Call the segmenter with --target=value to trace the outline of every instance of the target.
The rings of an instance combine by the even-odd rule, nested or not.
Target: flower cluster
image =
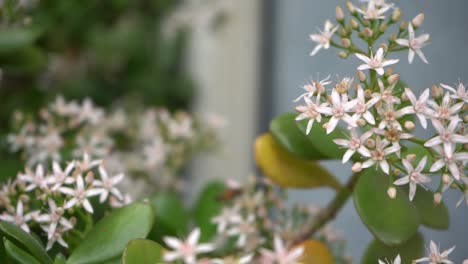
[[[0,206],[3,210],[0,220],[11,222],[19,226],[26,232],[36,232],[42,235],[44,232],[47,239],[47,250],[51,249],[54,244],[58,243],[64,247],[68,247],[65,236],[69,238],[75,234],[79,233],[79,229],[90,224],[94,212],[93,204],[106,204],[111,207],[119,207],[130,202],[131,198],[127,195],[122,193],[117,186],[125,178],[122,173],[111,177],[104,168],[102,160],[92,160],[86,153],[82,159],[70,161],[64,169],[58,162],[53,162],[49,172],[41,163],[33,170],[26,168],[24,172],[18,174],[14,180],[10,180],[0,191]]]
[[[465,174],[468,157],[466,150],[468,139],[466,132],[467,122],[467,91],[463,84],[459,83],[454,87],[445,84],[435,85],[431,89],[427,88],[418,97],[412,89],[405,87],[391,66],[399,61],[388,57],[390,53],[405,50],[409,50],[408,61],[412,63],[415,53],[427,64],[427,60],[421,50],[429,40],[429,34],[415,35],[424,20],[424,14],[419,14],[410,22],[403,21],[395,34],[391,34],[387,43],[382,43],[375,47],[379,38],[387,32],[388,28],[399,20],[401,16],[400,10],[393,5],[383,1],[369,0],[366,6],[360,9],[348,1],[347,6],[352,17],[347,21],[342,8],[337,6],[336,15],[339,25],[334,26],[327,20],[324,32],[310,37],[318,44],[312,55],[322,48],[333,46],[341,49],[340,56],[345,58],[352,54],[363,63],[357,67],[357,78],[344,78],[333,85],[329,78],[311,81],[304,86],[305,93],[295,101],[302,100],[302,104],[295,108],[299,113],[297,120],[308,120],[306,134],[310,133],[314,125],[323,127],[328,135],[335,131],[334,142],[340,147],[346,149],[342,161],[345,163],[352,160],[354,173],[370,167],[376,167],[393,179],[393,185],[402,185],[409,184],[409,198],[413,200],[418,185],[427,188],[426,184],[434,180],[434,176],[441,175],[439,186],[434,197],[436,203],[440,203],[442,192],[450,185],[464,193],[462,200],[467,200],[468,179]],[[416,126],[418,122],[423,129],[435,128],[435,134],[428,138],[418,138],[413,132]],[[368,48],[361,50],[352,39],[353,33],[367,44]],[[395,197],[394,187],[390,186],[389,195]],[[334,37],[341,37],[341,45],[334,41]],[[387,12],[392,9],[394,13],[387,17]]]
[[[439,247],[435,242],[431,240],[429,248],[427,257],[420,258],[412,261],[412,263],[423,263],[436,264],[443,263],[448,264],[452,264],[455,263],[448,259],[448,256],[454,251],[455,247],[455,246],[452,247],[442,252],[440,252],[440,248]],[[387,261],[378,260],[378,264],[402,264],[400,255],[397,255],[394,261],[385,260]],[[464,263],[468,260],[466,260],[462,263]]]
[[[218,146],[219,142],[217,131],[224,125],[222,119],[214,115],[210,115],[205,118],[193,117],[184,112],[170,113],[164,109],[154,109],[127,111],[122,108],[117,109],[108,113],[101,108],[94,105],[91,100],[86,99],[81,103],[74,101],[67,102],[63,97],[57,97],[56,101],[41,111],[39,117],[30,116],[20,113],[15,113],[15,120],[17,132],[8,136],[8,140],[11,150],[15,152],[20,152],[30,166],[47,162],[80,157],[85,153],[96,159],[106,159],[105,168],[113,172],[124,172],[134,178],[127,178],[129,188],[136,196],[155,189],[147,190],[155,186],[159,189],[180,188],[180,172],[193,155],[201,151],[211,150]]]

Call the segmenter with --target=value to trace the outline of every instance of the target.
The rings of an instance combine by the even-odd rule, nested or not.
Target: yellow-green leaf
[[[157,263],[162,262],[162,246],[155,242],[147,239],[136,239],[130,241],[127,245],[123,253],[122,260],[122,264],[129,264],[150,263]]]
[[[423,256],[424,254],[424,240],[423,236],[419,232],[409,240],[403,244],[395,247],[391,247],[384,244],[378,240],[374,240],[370,243],[363,256],[360,264],[377,264],[379,259],[385,262],[385,259],[393,261],[397,255],[400,255],[402,262],[400,263],[408,263]]]
[[[295,247],[303,247],[303,253],[299,261],[300,263],[315,264],[334,264],[334,258],[332,253],[328,247],[320,241],[316,240],[308,240],[303,242]]]

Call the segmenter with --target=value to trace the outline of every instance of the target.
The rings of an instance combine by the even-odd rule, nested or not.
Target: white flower
[[[395,84],[385,87],[385,86],[381,79],[378,79],[378,83],[380,91],[380,93],[375,93],[371,96],[378,99],[378,101],[382,101],[389,104],[393,104],[395,103],[400,105],[401,101],[398,97],[393,94],[394,90]]]
[[[439,120],[435,119],[432,120],[432,124],[437,131],[438,135],[427,141],[423,146],[429,147],[433,147],[437,145],[443,144],[444,152],[445,152],[445,156],[450,157],[455,150],[456,143],[462,143],[460,144],[468,143],[468,137],[465,135],[454,134],[457,128],[460,121],[459,117],[452,117],[447,127],[444,126]]]
[[[198,254],[210,252],[214,250],[214,246],[210,244],[198,244],[200,236],[200,229],[196,227],[189,235],[186,241],[182,241],[177,238],[173,237],[164,237],[163,240],[173,251],[167,252],[164,253],[164,261],[174,261],[179,259],[183,259],[185,263],[190,264],[195,264],[197,259]]]
[[[99,187],[97,189],[101,191],[100,198],[100,202],[102,203],[107,200],[107,199],[110,193],[120,200],[124,199],[120,191],[115,186],[120,183],[123,179],[124,178],[124,174],[119,174],[113,177],[109,177],[107,171],[103,168],[105,167],[100,166],[99,169],[101,180],[95,180],[93,184],[94,184],[95,187]]]
[[[310,54],[312,56],[313,56],[321,49],[328,49],[330,46],[330,42],[331,38],[338,28],[338,26],[334,26],[329,20],[327,20],[324,25],[324,29],[322,32],[321,30],[319,34],[314,34],[310,35],[310,39],[318,44],[316,46]]]
[[[102,164],[102,160],[91,160],[91,158],[89,154],[85,152],[83,155],[83,159],[80,161],[76,161],[76,165],[82,170],[80,171],[86,171],[98,166]]]
[[[234,236],[238,235],[237,246],[242,247],[246,246],[247,238],[248,236],[257,232],[255,221],[256,220],[254,215],[250,213],[247,217],[243,218],[229,229],[226,233],[230,236]]]
[[[391,261],[386,260],[386,262],[379,260],[378,261],[379,264],[401,264],[401,259],[400,255],[397,255],[394,261],[393,262]]]
[[[400,45],[409,47],[408,61],[411,64],[414,58],[415,52],[420,57],[423,62],[428,63],[428,62],[423,53],[421,49],[426,45],[430,38],[430,34],[423,34],[419,37],[415,37],[415,35],[412,23],[408,23],[408,25],[409,39],[396,39],[396,42]]]
[[[429,88],[425,89],[417,100],[415,96],[411,90],[405,87],[405,93],[412,105],[403,108],[397,111],[403,115],[410,114],[416,114],[422,126],[425,130],[427,127],[427,118],[433,117],[435,115],[434,111],[427,107],[427,101],[430,95],[429,92]]]
[[[39,223],[48,223],[48,226],[43,226],[43,229],[48,233],[48,239],[52,239],[59,225],[59,223],[64,230],[69,230],[73,228],[73,224],[64,217],[63,216],[64,212],[64,208],[57,206],[54,200],[50,199],[49,198],[48,203],[49,207],[48,214],[40,215],[34,219]]]
[[[262,259],[265,263],[288,264],[299,264],[299,258],[302,256],[304,249],[303,247],[297,247],[289,251],[285,246],[282,240],[278,234],[275,234],[274,239],[274,251],[264,248],[260,249],[261,255],[262,255]]]
[[[400,156],[400,150],[401,146],[399,142],[400,142],[401,139],[408,139],[413,137],[413,135],[409,133],[405,133],[401,131],[402,130],[395,126],[389,126],[385,129],[386,130],[377,128],[378,129],[374,129],[374,133],[378,135],[384,136],[385,138],[386,139],[392,143],[392,145],[399,149],[396,153],[399,158]]]
[[[368,1],[368,3],[367,8],[361,9],[357,9],[357,11],[363,15],[364,19],[372,20],[381,19],[385,19],[384,13],[388,11],[388,10],[394,6],[390,4],[381,3],[385,1],[382,1],[378,4],[383,4],[381,5],[376,5],[376,1],[372,0]]]
[[[387,156],[398,151],[399,151],[399,147],[394,145],[387,147],[390,143],[386,140],[382,140],[378,135],[375,141],[375,146],[373,150],[369,151],[370,150],[360,152],[364,157],[368,157],[369,159],[362,163],[362,168],[366,168],[370,167],[374,165],[379,165],[384,173],[389,174],[389,165],[386,159]]]
[[[335,144],[339,145],[347,149],[342,159],[342,163],[346,163],[352,156],[357,151],[362,154],[362,153],[366,153],[362,155],[370,155],[369,151],[363,146],[366,140],[371,137],[373,133],[372,131],[368,131],[363,134],[359,137],[355,129],[351,129],[350,131],[351,137],[349,140],[341,139],[335,139],[333,140]]]
[[[451,247],[451,248],[440,253],[439,248],[431,239],[430,246],[430,248],[429,255],[426,257],[418,259],[413,261],[415,263],[423,262],[427,262],[430,264],[438,264],[442,263],[447,264],[453,264],[453,262],[448,259],[448,255],[455,249],[455,246]]]
[[[219,233],[223,233],[226,229],[229,224],[236,223],[240,222],[242,219],[241,215],[239,213],[239,205],[236,205],[231,208],[226,207],[222,209],[222,211],[219,215],[212,218],[211,222],[215,224],[217,224],[217,232]]]
[[[53,172],[53,174],[51,178],[51,184],[53,184],[51,190],[55,191],[64,184],[71,184],[76,180],[72,177],[70,177],[70,173],[72,172],[75,167],[75,162],[70,162],[65,169],[66,170],[62,170],[62,169],[58,163],[54,161],[52,166]]]
[[[62,246],[66,248],[68,248],[68,244],[65,241],[62,236],[63,232],[68,231],[66,230],[61,228],[57,228],[52,234],[52,235],[48,240],[48,244],[47,242],[46,249],[47,251],[51,249],[53,245],[57,242]],[[46,230],[43,226],[44,231],[46,231],[47,233],[47,228]]]
[[[359,0],[362,2],[374,2],[375,6],[380,7],[382,6],[389,5],[385,3],[385,0]]]
[[[84,122],[88,122],[91,124],[95,125],[99,123],[102,119],[104,114],[103,110],[97,107],[95,107],[91,99],[87,98],[83,101],[83,102],[78,115],[78,123]]]
[[[366,103],[365,95],[364,91],[362,87],[358,87],[357,91],[356,104],[355,103],[354,110],[355,113],[352,118],[356,120],[362,117],[369,123],[373,125],[375,122],[374,116],[372,114],[369,110],[379,99],[377,97],[373,97],[369,100]]]
[[[466,103],[468,103],[468,91],[467,91],[465,86],[461,83],[459,83],[458,86],[458,88],[456,89],[450,86],[443,84],[440,85],[451,92],[452,92],[451,98],[455,99],[462,100]]]
[[[304,99],[306,103],[306,105],[297,106],[296,109],[300,114],[297,116],[295,120],[298,121],[306,119],[309,119],[306,130],[306,134],[309,134],[313,126],[315,119],[317,122],[321,122],[321,112],[327,109],[327,107],[328,103],[321,103],[320,100],[320,96],[319,94],[316,98],[315,102],[313,102],[310,98],[306,97],[304,97]]]
[[[229,256],[222,259],[213,259],[212,262],[214,264],[247,264],[251,263],[252,260],[254,255],[252,254],[250,254],[245,256],[237,258],[235,257]]]
[[[146,146],[144,147],[143,152],[145,164],[148,168],[158,168],[162,165],[164,164],[169,153],[169,146],[164,143],[161,137],[157,136]]]
[[[386,60],[384,58],[384,52],[383,48],[379,48],[376,53],[375,56],[371,54],[370,57],[364,56],[366,55],[356,53],[355,55],[361,60],[365,62],[366,63],[361,65],[356,69],[361,70],[372,69],[376,71],[379,75],[384,75],[384,69],[382,68],[396,63],[400,60],[396,59]]]
[[[445,154],[445,150],[439,146],[435,146],[431,148],[436,151],[440,157],[439,159],[434,162],[430,169],[430,172],[435,172],[441,170],[445,166],[450,172],[455,179],[459,180],[461,177],[462,172],[461,172],[459,167],[459,163],[465,164],[468,160],[468,153],[464,152],[454,153],[448,156]]]
[[[425,188],[422,184],[430,182],[431,178],[421,173],[425,166],[427,161],[427,157],[425,155],[418,164],[416,168],[413,168],[412,164],[407,159],[403,159],[402,162],[407,172],[407,175],[395,181],[394,184],[399,185],[409,184],[409,198],[412,202],[416,192],[417,186],[419,184]]]
[[[452,103],[450,99],[450,94],[446,93],[443,98],[441,104],[439,105],[433,100],[428,100],[428,105],[434,109],[435,113],[435,118],[442,119],[448,119],[452,118],[452,116],[456,115],[463,106],[465,102],[460,102],[452,105]]]
[[[400,111],[395,111],[394,106],[392,103],[387,103],[382,107],[377,108],[377,110],[378,114],[382,117],[382,121],[379,123],[378,128],[381,129],[390,128],[388,129],[397,128],[398,130],[402,130],[402,125],[398,122],[398,118],[403,117],[404,113]]]
[[[49,180],[47,179],[46,179],[44,170],[43,166],[39,164],[39,165],[36,166],[36,169],[34,175],[31,171],[27,170],[25,174],[20,174],[19,177],[23,182],[29,183],[24,191],[28,192],[33,190],[37,188],[43,189],[47,189]]]
[[[18,226],[26,232],[30,234],[30,230],[27,224],[33,217],[33,215],[37,213],[38,212],[32,212],[25,214],[24,215],[24,210],[22,201],[18,200],[17,206],[16,208],[15,215],[9,215],[9,214],[5,212],[1,215],[0,216],[0,220],[9,222],[13,223]]]
[[[60,187],[58,190],[63,193],[72,197],[69,201],[64,204],[64,210],[70,208],[76,205],[83,206],[85,210],[92,214],[93,210],[92,206],[88,198],[94,196],[101,194],[101,190],[97,189],[86,189],[84,183],[84,179],[83,181],[82,175],[78,175],[76,179],[76,183],[75,190],[67,187]]]
[[[297,98],[293,101],[296,102],[305,97],[307,97],[311,98],[315,93],[315,92],[319,92],[319,94],[321,90],[325,90],[325,86],[330,84],[331,82],[330,80],[329,82],[330,76],[329,76],[324,79],[319,81],[312,81],[303,86],[303,88],[306,92],[302,94]]]
[[[324,107],[317,109],[322,113],[329,116],[332,116],[329,121],[327,125],[327,129],[326,130],[327,134],[331,133],[336,127],[341,119],[350,126],[353,127],[357,127],[356,120],[347,113],[351,112],[357,102],[356,100],[348,101],[348,97],[346,93],[341,95],[333,88],[331,95],[331,107]]]

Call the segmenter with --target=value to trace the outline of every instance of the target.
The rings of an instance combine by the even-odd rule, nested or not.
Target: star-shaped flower
[[[430,34],[423,34],[419,37],[415,37],[415,35],[412,23],[408,23],[408,27],[409,39],[396,39],[395,41],[400,45],[409,47],[408,61],[411,64],[414,58],[415,52],[420,57],[423,62],[428,63],[428,62],[421,49],[426,45],[430,38]]]
[[[173,261],[181,259],[188,264],[195,264],[197,260],[197,255],[202,253],[206,253],[210,252],[214,250],[214,246],[211,244],[199,244],[200,233],[200,229],[196,227],[189,235],[186,241],[179,240],[178,238],[172,237],[164,237],[163,240],[173,251],[165,252],[163,257],[165,261]]]
[[[401,264],[401,259],[400,255],[397,255],[394,261],[391,261],[385,260],[385,262],[380,260],[378,260],[378,263],[381,264]]]
[[[429,88],[425,89],[418,99],[416,97],[413,92],[409,89],[405,87],[405,94],[410,101],[412,105],[403,108],[397,111],[403,115],[410,114],[415,114],[419,120],[422,126],[425,130],[427,127],[427,118],[431,118],[435,115],[434,111],[427,107],[427,102],[429,98],[430,94],[429,93]]]
[[[93,210],[92,206],[88,198],[94,196],[101,194],[101,190],[92,188],[86,188],[84,182],[82,175],[78,175],[76,179],[76,185],[74,190],[68,187],[61,187],[57,190],[67,195],[71,196],[71,199],[66,202],[64,206],[64,210],[70,208],[76,205],[83,206],[86,211],[92,214]]]
[[[396,59],[385,60],[384,56],[384,52],[383,48],[379,48],[376,53],[375,55],[370,54],[370,57],[366,57],[368,56],[362,54],[356,53],[355,56],[366,63],[361,65],[356,69],[360,70],[364,70],[368,69],[375,70],[379,75],[383,75],[384,73],[384,67],[395,64],[400,60]]]
[[[338,28],[338,26],[334,26],[329,20],[327,20],[324,26],[324,30],[322,31],[318,30],[321,32],[318,34],[314,34],[310,35],[310,39],[315,42],[318,43],[310,54],[312,56],[313,56],[318,53],[319,50],[324,49],[328,49],[330,46],[330,42],[331,38]]]
[[[96,180],[94,181],[94,185],[97,189],[101,191],[100,198],[100,202],[102,203],[107,200],[107,199],[111,193],[113,195],[118,199],[122,201],[123,197],[121,193],[118,188],[114,187],[117,185],[123,180],[124,176],[124,174],[119,174],[115,176],[111,177],[109,177],[107,172],[103,166],[100,166],[99,169],[101,180]]]
[[[426,156],[421,159],[416,168],[413,168],[412,164],[407,159],[403,159],[402,162],[407,172],[407,175],[399,179],[394,182],[395,185],[400,185],[409,184],[409,199],[412,201],[415,195],[418,184],[426,188],[422,184],[430,182],[431,178],[422,173],[427,161],[427,157]]]
[[[278,234],[274,234],[274,250],[267,249],[263,248],[259,250],[261,251],[262,259],[265,263],[288,264],[299,264],[299,258],[302,256],[304,249],[303,247],[297,247],[290,250],[286,248],[282,240]]]
[[[450,97],[454,99],[462,100],[466,103],[468,103],[468,91],[467,91],[465,86],[461,83],[459,83],[457,89],[454,88],[445,84],[441,84],[442,87],[452,92],[452,95]]]
[[[412,261],[415,263],[423,262],[427,262],[430,264],[438,264],[442,263],[447,264],[453,264],[453,262],[452,261],[448,259],[448,255],[455,249],[455,246],[452,247],[447,250],[446,250],[441,253],[439,247],[431,240],[430,244],[429,253],[427,257],[422,258]]]

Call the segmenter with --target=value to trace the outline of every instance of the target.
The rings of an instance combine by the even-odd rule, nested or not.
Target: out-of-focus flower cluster
[[[34,171],[28,167],[14,179],[5,184],[0,191],[0,206],[3,212],[0,216],[0,220],[14,223],[30,234],[31,230],[38,234],[43,234],[47,239],[47,250],[51,249],[56,242],[63,247],[68,247],[67,241],[91,226],[93,220],[94,206],[101,204],[110,208],[123,206],[131,201],[130,196],[122,193],[117,186],[124,178],[124,174],[109,175],[101,160],[92,160],[86,153],[82,159],[70,161],[63,169],[58,162],[53,162],[50,169],[40,164],[36,166]]]
[[[345,77],[333,84],[330,78],[319,80],[312,80],[303,87],[305,91],[296,101],[303,101],[296,109],[300,114],[296,120],[308,120],[307,134],[316,126],[325,129],[327,134],[338,131],[335,143],[346,150],[342,160],[345,163],[352,160],[354,172],[376,167],[391,177],[392,183],[388,192],[392,199],[396,194],[394,185],[409,185],[409,198],[413,200],[418,185],[427,188],[426,184],[434,180],[435,176],[440,175],[439,185],[434,196],[434,202],[440,203],[443,192],[450,186],[460,190],[464,194],[461,201],[468,200],[468,178],[465,174],[468,157],[467,149],[468,137],[466,132],[468,121],[467,111],[468,93],[464,84],[458,83],[453,87],[445,84],[435,85],[431,89],[427,88],[419,96],[400,81],[400,75],[393,72],[393,68],[388,66],[398,63],[397,59],[387,58],[391,52],[409,50],[408,60],[411,64],[416,53],[427,64],[427,60],[421,50],[429,40],[429,33],[416,37],[415,33],[423,23],[424,15],[419,13],[411,22],[402,21],[396,33],[390,35],[387,43],[377,43],[381,36],[386,36],[389,28],[400,20],[401,11],[393,5],[382,1],[371,0],[360,9],[347,0],[347,7],[352,18],[346,19],[343,9],[338,6],[336,10],[338,25],[334,26],[327,20],[323,33],[311,35],[311,39],[318,44],[311,55],[331,46],[341,49],[340,56],[345,58],[352,54],[364,63],[357,67],[357,79]],[[436,134],[427,138],[419,138],[413,133],[418,123],[424,129],[434,128]],[[364,49],[360,49],[355,41],[353,33],[368,46]],[[393,10],[393,14],[387,15],[389,10]],[[333,38],[340,38],[340,43]]]
[[[200,230],[196,229],[189,235],[186,241],[182,241],[176,238],[170,237],[165,238],[165,242],[172,250],[166,253],[165,257],[166,261],[182,260],[186,263],[273,263],[289,264],[299,263],[303,252],[303,247],[294,244],[294,239],[322,210],[317,207],[307,207],[298,205],[291,207],[285,206],[286,195],[268,182],[252,177],[245,186],[229,179],[226,183],[227,190],[218,197],[226,203],[220,214],[212,218],[212,222],[217,225],[217,236],[212,243],[198,244]],[[351,263],[351,258],[345,254],[345,240],[329,225],[320,230],[314,238],[324,243],[332,252],[336,263]]]
[[[8,141],[12,151],[21,153],[29,166],[80,157],[86,152],[91,158],[106,159],[105,168],[112,172],[123,172],[133,177],[126,180],[133,193],[140,195],[148,191],[156,189],[179,189],[181,185],[181,170],[195,153],[207,150],[212,150],[218,146],[219,140],[217,130],[225,124],[222,119],[214,115],[203,118],[195,117],[183,112],[172,114],[164,109],[152,109],[129,111],[120,108],[108,113],[103,109],[94,105],[88,98],[81,103],[74,101],[67,102],[60,96],[54,102],[41,111],[38,117],[26,115],[22,113],[16,113],[14,120],[18,132],[8,135]]]

